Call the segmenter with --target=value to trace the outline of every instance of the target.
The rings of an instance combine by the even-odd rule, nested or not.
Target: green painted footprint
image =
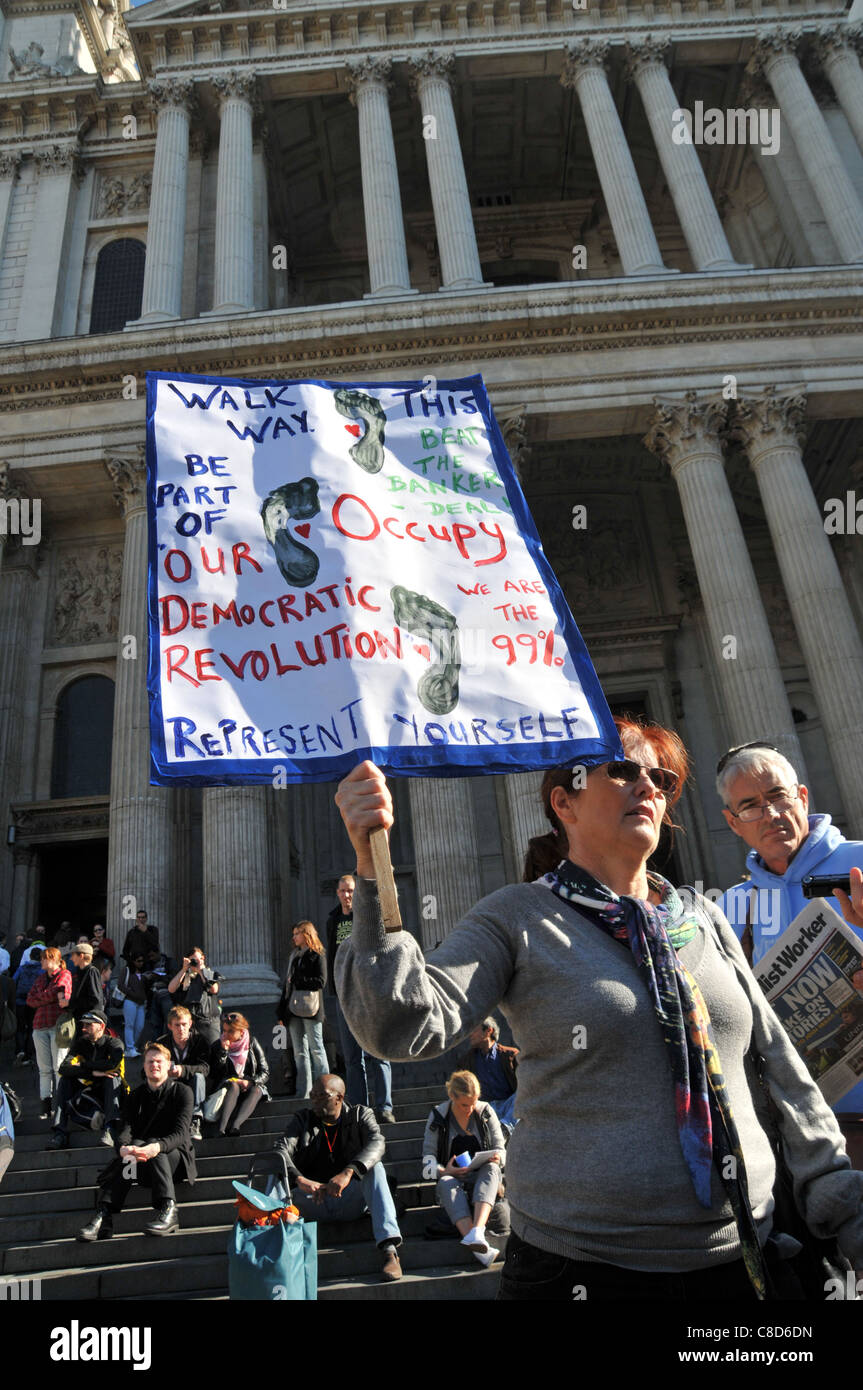
[[[457,620],[448,610],[422,594],[397,586],[390,593],[396,623],[412,635],[427,638],[435,658],[433,665],[418,681],[417,696],[429,712],[439,715],[449,714],[459,701],[459,675],[461,659]]]
[[[364,392],[342,388],[334,392],[334,400],[337,410],[347,419],[364,421],[367,433],[348,451],[356,463],[370,474],[380,472],[384,462],[384,442],[386,415],[378,400]]]

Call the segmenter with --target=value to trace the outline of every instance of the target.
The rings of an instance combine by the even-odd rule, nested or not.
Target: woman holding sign
[[[688,773],[687,755],[676,735],[657,726],[617,720],[626,759],[547,773],[542,786],[546,813],[557,833],[562,857],[556,869],[538,882],[507,887],[482,900],[426,960],[411,935],[383,931],[368,839],[372,827],[393,825],[391,798],[381,773],[367,761],[342,782],[336,799],[358,857],[353,933],[336,966],[338,992],[346,1018],[364,1048],[391,1059],[439,1056],[499,1005],[520,1047],[518,1124],[507,1151],[512,1228],[499,1296],[506,1299],[764,1299],[783,1283],[776,1242],[769,1243],[776,1164],[769,1137],[759,1120],[744,1065],[751,1043],[761,1060],[764,1082],[777,1106],[783,1152],[811,1230],[822,1236],[836,1234],[851,1263],[863,1268],[863,1174],[851,1171],[837,1124],[747,967],[734,933],[714,905],[692,893],[681,894],[646,866]]]

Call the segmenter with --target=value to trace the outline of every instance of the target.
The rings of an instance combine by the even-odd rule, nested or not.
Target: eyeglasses
[[[744,823],[751,823],[761,819],[768,808],[772,808],[781,814],[791,809],[798,798],[800,788],[796,786],[788,790],[779,788],[775,793],[768,794],[764,803],[748,806],[737,814],[728,807],[728,813],[734,818]]]
[[[753,741],[732,748],[726,751],[718,761],[716,769],[716,775],[718,776],[732,759],[741,752],[756,749],[762,749],[776,753],[782,756],[781,751],[774,746],[762,741]]]
[[[223,1022],[232,1023],[236,1024],[240,1022],[242,1017],[239,1013],[234,1012],[223,1015]]]
[[[646,772],[651,781],[660,793],[666,796],[673,794],[679,783],[679,775],[672,770],[659,767],[646,767],[633,760],[627,759],[607,763],[603,765],[607,775],[612,780],[618,780],[633,784],[639,780],[642,772]]]

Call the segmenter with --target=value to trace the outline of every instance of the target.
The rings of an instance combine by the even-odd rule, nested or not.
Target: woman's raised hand
[[[335,798],[346,829],[357,855],[357,875],[371,878],[375,877],[369,842],[369,832],[379,826],[389,830],[393,824],[392,800],[384,775],[375,764],[367,760],[357,766],[340,784]]]

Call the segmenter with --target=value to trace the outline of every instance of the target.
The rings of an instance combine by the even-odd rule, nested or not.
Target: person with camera
[[[197,1031],[212,1045],[218,1040],[220,1031],[220,1016],[218,999],[220,975],[206,966],[203,948],[195,947],[183,959],[180,969],[167,985],[173,1005],[185,1005],[190,1011]]]

